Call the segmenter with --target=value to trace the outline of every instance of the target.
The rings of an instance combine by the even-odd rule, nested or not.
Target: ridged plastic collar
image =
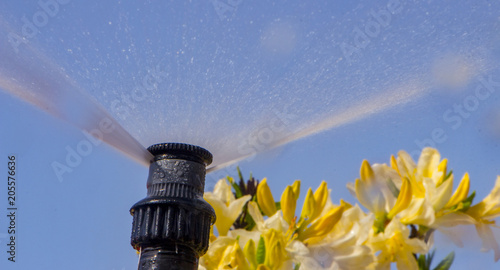
[[[161,143],[159,144],[151,145],[147,150],[156,157],[157,156],[167,155],[170,159],[171,158],[187,159],[200,162],[208,165],[212,163],[213,157],[211,153],[207,150],[201,147],[194,145],[182,143]]]

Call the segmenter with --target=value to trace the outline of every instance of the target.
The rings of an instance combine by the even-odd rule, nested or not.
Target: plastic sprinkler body
[[[150,146],[148,149],[154,157],[150,165],[147,183],[147,197],[135,204],[130,210],[133,220],[131,239],[132,246],[140,251],[138,270],[182,269],[197,270],[199,258],[208,250],[210,227],[215,221],[215,213],[213,209],[203,198],[206,168],[212,161],[212,154],[203,148],[193,145],[178,143],[164,143]]]

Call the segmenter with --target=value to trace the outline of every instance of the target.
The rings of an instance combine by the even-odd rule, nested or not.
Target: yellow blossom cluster
[[[256,182],[253,178],[245,183],[240,175],[240,184],[229,177],[218,182],[212,192],[206,192],[204,197],[214,208],[217,216],[216,223],[217,237],[212,230],[208,252],[200,260],[199,269],[278,270],[283,269],[328,269],[332,270],[349,269],[390,269],[394,262],[398,269],[428,269],[430,262],[425,262],[427,253],[432,246],[433,234],[436,230],[452,236],[451,230],[458,225],[474,225],[483,243],[483,251],[493,250],[496,262],[500,257],[500,249],[491,229],[500,213],[500,175],[490,194],[477,204],[472,204],[475,193],[469,191],[470,181],[467,172],[462,178],[454,191],[454,175],[447,167],[447,159],[442,159],[438,151],[432,148],[424,148],[417,163],[404,151],[400,151],[396,157],[392,156],[388,164],[371,164],[366,160],[362,162],[359,178],[346,186],[362,205],[352,205],[342,200],[338,204],[332,203],[327,183],[323,181],[316,190],[307,189],[300,214],[297,209],[301,183],[298,179],[283,191],[279,201],[275,201],[266,179]],[[453,257],[448,256],[442,263],[440,269],[448,269]],[[454,235],[452,240],[460,246],[462,241]]]

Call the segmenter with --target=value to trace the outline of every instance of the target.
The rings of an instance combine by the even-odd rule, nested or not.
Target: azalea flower
[[[264,217],[260,211],[257,203],[252,201],[248,202],[248,211],[252,218],[256,224],[255,229],[261,232],[265,231],[269,229],[273,229],[283,231],[287,231],[290,227],[287,222],[283,218],[281,210],[276,212],[275,214],[265,220]]]
[[[309,189],[302,210],[301,215],[297,222],[297,217],[294,217],[296,205],[300,190],[300,181],[296,181],[293,185],[286,187],[281,197],[282,210],[279,210],[266,220],[259,210],[257,203],[252,201],[248,203],[248,212],[252,217],[256,224],[255,229],[259,231],[264,232],[271,230],[279,232],[284,236],[286,241],[282,243],[290,254],[297,254],[303,252],[309,253],[308,248],[302,249],[296,249],[299,245],[298,242],[311,246],[322,240],[322,237],[331,232],[337,222],[341,219],[343,211],[351,206],[343,202],[340,206],[333,205],[329,199],[329,192],[326,182],[323,181],[315,192]],[[308,256],[302,256],[303,259]],[[296,262],[304,262],[300,260]]]
[[[230,185],[225,179],[218,181],[213,192],[205,192],[205,199],[214,207],[217,217],[215,225],[219,236],[214,235],[211,227],[210,245],[206,254],[200,258],[199,270],[227,269],[252,270],[324,269],[333,270],[364,269],[390,269],[394,262],[398,269],[418,270],[418,262],[431,256],[417,256],[426,253],[433,244],[433,232],[438,231],[448,235],[458,246],[462,244],[454,229],[459,225],[474,225],[483,243],[483,251],[494,250],[495,260],[500,260],[500,247],[493,234],[492,227],[496,227],[495,219],[500,216],[500,175],[490,194],[479,203],[473,205],[474,192],[470,194],[470,178],[468,173],[464,174],[457,188],[453,191],[455,175],[448,171],[448,159],[442,159],[438,151],[432,148],[424,148],[417,163],[405,151],[400,151],[397,156],[391,156],[390,164],[371,164],[366,160],[362,162],[359,178],[348,184],[348,188],[368,212],[364,213],[359,205],[352,205],[342,200],[338,205],[332,202],[327,184],[324,180],[316,190],[309,188],[306,192],[300,215],[296,215],[301,183],[298,179],[291,185],[287,186],[281,194],[280,201],[276,202],[265,177],[260,183],[253,178],[245,183],[239,171],[240,183],[236,184],[229,176]],[[448,256],[445,265],[453,258]]]
[[[411,204],[403,211],[399,215],[403,224],[416,224],[434,228],[438,228],[444,224],[451,224],[454,218],[458,222],[463,219],[460,213],[456,213],[464,208],[464,203],[467,199],[469,195],[469,188],[470,184],[469,175],[465,174],[455,192],[453,192],[454,175],[450,172],[447,172],[447,159],[441,160],[440,154],[436,149],[427,147],[423,149],[417,165],[405,151],[399,151],[397,159],[391,156],[391,168],[395,169],[402,178],[409,179],[412,187],[413,197]]]
[[[384,232],[374,236],[369,240],[369,244],[375,253],[378,253],[376,269],[390,269],[390,264],[395,261],[398,269],[414,270],[418,270],[418,265],[416,260],[414,254],[424,254],[428,252],[428,246],[423,240],[416,238],[409,238],[410,232],[407,226],[403,225],[399,220],[393,219],[387,226]]]
[[[391,168],[398,172],[401,178],[408,179],[412,188],[412,194],[413,196],[411,204],[398,215],[404,224],[414,224],[423,225],[429,227],[435,222],[435,214],[436,210],[441,209],[448,201],[451,194],[453,181],[447,181],[445,185],[440,185],[444,182],[443,177],[446,171],[447,160],[440,161],[439,153],[431,148],[424,148],[417,164],[413,160],[408,153],[404,151],[399,151],[397,159],[391,156]]]
[[[210,243],[210,247],[205,255],[201,257],[200,262],[200,269],[230,269],[225,260],[224,256],[226,256],[234,250],[237,239],[232,237],[222,236]],[[232,258],[227,258],[230,260]]]
[[[265,215],[270,216],[274,215],[277,211],[276,207],[275,202],[270,189],[268,185],[267,184],[267,179],[265,178],[258,184],[257,189],[257,201],[260,208],[264,213]]]
[[[359,201],[364,206],[375,215],[374,227],[376,228],[376,233],[383,231],[387,223],[394,217],[409,206],[412,200],[412,187],[410,182],[407,178],[401,179],[396,171],[384,164],[376,164],[372,167],[368,161],[364,160],[360,170],[360,178],[356,180],[354,186],[352,184],[348,185]]]
[[[252,270],[257,269],[280,270],[286,270],[291,269],[293,264],[289,253],[286,249],[287,241],[282,232],[272,229],[267,230],[263,233],[257,232],[253,232],[251,236],[246,234],[245,230],[238,229],[230,232],[230,236],[223,236],[218,238],[210,244],[210,248],[200,261],[200,269],[235,269]],[[257,242],[253,238],[258,235]]]
[[[336,269],[340,270],[359,269],[369,269],[367,266],[371,265],[374,261],[374,256],[371,249],[364,244],[368,238],[371,227],[373,223],[373,214],[366,214],[356,205],[344,211],[342,217],[336,224],[333,230],[318,242],[312,245],[306,245],[299,241],[295,245],[295,256],[300,264],[306,269]],[[332,202],[329,200],[326,207]]]
[[[347,208],[347,204],[342,203],[340,206],[335,206],[331,204],[325,207],[328,200],[330,192],[325,181],[323,181],[314,193],[311,188],[308,189],[302,210],[299,218],[291,218],[294,216],[296,204],[299,194],[298,189],[301,183],[296,181],[293,186],[288,186],[283,193],[282,197],[287,204],[286,206],[282,206],[282,208],[286,214],[286,219],[290,226],[290,234],[295,238],[307,244],[313,244],[321,240],[321,238],[331,232],[335,225],[340,219],[344,210]]]
[[[321,240],[321,238],[331,232],[334,227],[341,218],[346,206],[341,204],[340,206],[331,208],[323,215],[317,218],[308,226],[299,225],[299,229],[297,231],[298,239],[308,244],[312,244],[316,242]]]
[[[266,227],[264,231],[255,230],[250,232],[242,229],[232,231],[230,236],[238,238],[241,244],[244,244],[243,252],[248,260],[240,262],[251,269],[254,269],[265,266],[264,269],[275,270],[285,270],[292,269],[293,264],[289,246],[292,242],[290,238],[286,235],[286,231],[284,231],[278,225],[278,229]],[[270,227],[276,227],[271,224],[266,224]]]
[[[214,188],[214,192],[205,192],[204,198],[214,209],[216,214],[216,218],[215,225],[220,236],[225,236],[233,224],[240,214],[243,207],[252,197],[249,195],[242,196],[241,198],[235,199],[235,197],[231,190],[231,188],[226,179],[222,179],[217,182]]]
[[[282,231],[271,229],[262,234],[262,238],[264,242],[265,248],[265,256],[263,264],[267,266],[272,270],[283,269],[291,269],[292,262],[290,261],[290,257],[288,253],[285,249],[288,243],[288,241]]]
[[[498,176],[494,187],[490,193],[479,203],[469,208],[465,213],[475,219],[475,223],[476,229],[478,234],[482,240],[483,244],[482,251],[487,252],[485,251],[493,250],[494,252],[495,261],[498,261],[500,258],[500,248],[491,229],[491,226],[495,226],[496,223],[494,219],[500,216],[500,176]]]
[[[281,198],[281,206],[283,214],[283,217],[288,224],[291,224],[295,216],[296,205],[300,194],[300,186],[301,182],[297,179],[292,186],[287,186],[283,192]]]
[[[323,236],[330,232],[341,217],[346,205],[336,206],[331,205],[327,208],[324,208],[329,197],[329,191],[326,183],[324,180],[314,192],[310,188],[305,199],[301,214],[298,219],[295,217],[296,205],[300,192],[300,180],[295,181],[293,185],[286,187],[281,197],[282,198],[281,205],[282,210],[276,211],[271,207],[272,195],[266,195],[268,187],[266,181],[262,180],[257,189],[257,203],[249,201],[248,210],[253,219],[256,223],[259,230],[263,231],[267,228],[272,228],[279,230],[288,231],[291,237],[297,238],[306,243],[315,238]],[[264,217],[258,210],[257,204],[264,213],[273,214],[264,222]],[[259,186],[265,183],[264,187],[259,193]],[[261,203],[267,205],[262,208]]]

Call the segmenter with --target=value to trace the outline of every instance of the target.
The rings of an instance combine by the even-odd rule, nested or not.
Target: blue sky
[[[251,159],[237,162],[246,176],[251,172],[258,178],[267,177],[273,193],[278,194],[295,179],[301,179],[304,187],[317,187],[322,180],[327,180],[334,202],[342,198],[355,202],[344,186],[358,177],[362,159],[375,163],[388,163],[391,155],[402,149],[415,154],[425,145],[434,144],[449,161],[449,166],[458,177],[469,171],[478,201],[489,192],[500,172],[500,60],[500,6],[489,1],[462,1],[458,3],[407,1],[286,3],[281,1],[252,3],[245,1],[196,1],[179,3],[154,1],[139,4],[124,2],[118,4],[61,0],[47,10],[33,2],[0,3],[0,122],[2,127],[0,135],[1,175],[7,175],[7,155],[17,155],[17,263],[8,262],[5,251],[7,242],[7,184],[1,186],[0,269],[60,269],[136,269],[137,256],[129,244],[131,221],[128,208],[146,195],[147,168],[107,144],[91,145],[87,154],[59,178],[53,167],[54,161],[65,165],[69,149],[75,149],[89,138],[81,131],[99,127],[98,119],[113,118],[143,146],[168,140],[198,144],[210,150],[219,164],[249,155]],[[461,250],[437,235],[438,257],[454,249],[458,255],[453,269],[495,268],[492,253],[480,253],[475,231],[465,232],[469,245]],[[125,151],[140,156],[131,143],[130,139],[117,129],[105,136],[106,141],[126,147]],[[24,18],[38,25],[36,35],[27,35],[17,47],[9,39],[12,33],[23,36]],[[208,174],[206,188],[211,189],[219,177],[236,173],[233,166]],[[40,107],[24,102],[11,94],[25,96]]]

